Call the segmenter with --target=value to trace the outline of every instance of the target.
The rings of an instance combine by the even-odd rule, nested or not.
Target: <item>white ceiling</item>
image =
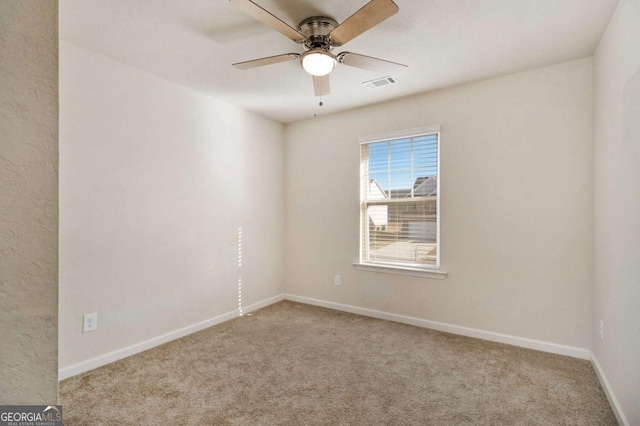
[[[285,123],[422,92],[581,58],[592,55],[618,0],[395,0],[400,9],[398,13],[334,52],[350,51],[406,64],[410,67],[404,74],[395,76],[401,83],[376,89],[365,88],[361,83],[381,76],[371,72],[341,65],[331,73],[331,94],[323,98],[324,106],[320,107],[313,93],[312,79],[295,61],[247,70],[235,70],[230,63],[290,52],[303,52],[302,47],[235,8],[225,0],[59,0],[60,39],[141,69],[222,100]],[[306,17],[317,15],[329,16],[341,22],[365,4],[367,0],[255,0],[260,5],[294,27]]]

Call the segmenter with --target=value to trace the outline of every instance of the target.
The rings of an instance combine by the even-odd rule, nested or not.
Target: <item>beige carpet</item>
[[[62,382],[59,391],[66,425],[616,425],[616,420],[589,362],[305,305],[289,302],[283,302]]]

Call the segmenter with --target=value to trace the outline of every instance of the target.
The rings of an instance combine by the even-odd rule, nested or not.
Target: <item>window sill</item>
[[[359,270],[372,272],[393,274],[435,279],[445,279],[447,276],[447,272],[434,269],[424,269],[405,267],[401,267],[386,265],[366,263],[353,263],[354,267]]]

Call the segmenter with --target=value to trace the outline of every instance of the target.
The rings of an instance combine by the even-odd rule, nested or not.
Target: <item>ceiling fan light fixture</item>
[[[317,76],[318,77],[327,75],[334,69],[337,63],[335,56],[328,52],[323,50],[318,49],[316,50],[310,50],[304,53],[301,58],[301,64],[305,71],[313,76]]]

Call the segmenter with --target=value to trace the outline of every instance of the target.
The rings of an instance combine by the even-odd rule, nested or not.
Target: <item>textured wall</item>
[[[592,350],[606,376],[630,425],[640,425],[640,288],[640,0],[621,0],[595,54],[594,209],[594,272],[592,329]],[[604,322],[604,339],[599,338],[599,320]]]
[[[286,147],[286,291],[298,295],[581,348],[590,348],[589,323],[591,273],[592,149],[592,59],[585,59],[431,93],[288,125]],[[355,270],[351,263],[358,260],[359,202],[359,136],[430,125],[441,124],[441,263],[448,276],[444,281]],[[333,286],[333,274],[342,274],[342,287]]]
[[[57,2],[46,0],[3,1],[0,6],[0,404],[17,403],[29,403],[48,404],[57,402],[57,318],[58,140],[58,67]]]

